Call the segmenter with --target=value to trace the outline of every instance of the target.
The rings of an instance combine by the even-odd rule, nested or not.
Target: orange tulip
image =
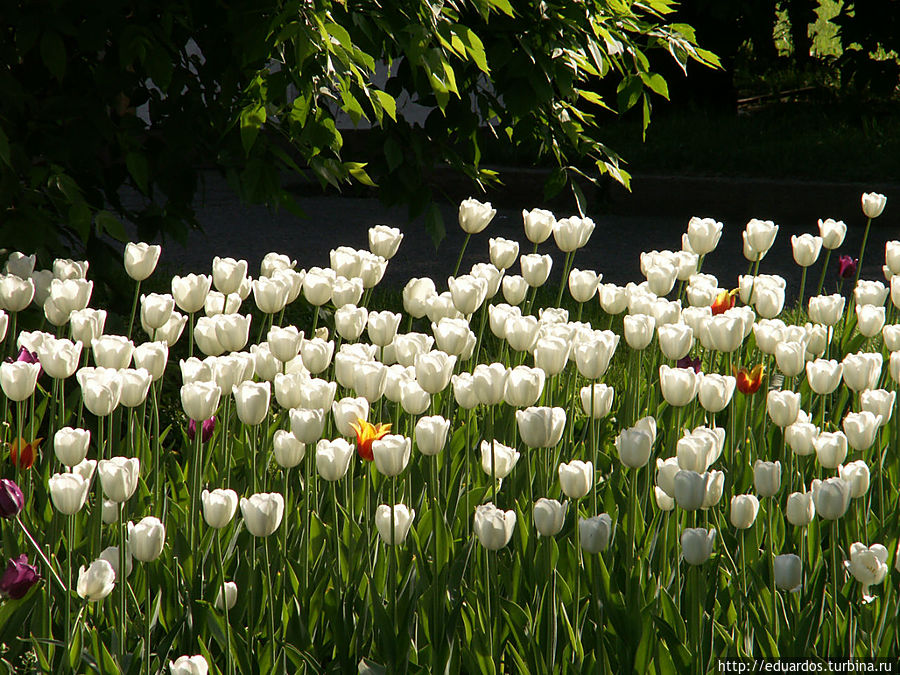
[[[719,293],[711,306],[712,315],[719,315],[734,307],[735,303],[735,298],[738,292],[738,289],[734,289],[729,291],[723,291]]]
[[[391,431],[391,423],[374,425],[362,419],[358,419],[357,423],[351,423],[350,425],[356,433],[357,439],[357,451],[361,458],[367,461],[373,461],[372,441],[381,439]]]
[[[30,469],[34,464],[36,452],[44,438],[38,438],[27,444],[23,438],[18,438],[11,443],[10,452],[10,460],[12,464],[22,470]]]
[[[759,364],[749,371],[746,367],[741,367],[739,370],[733,366],[733,372],[736,379],[737,390],[746,395],[751,395],[757,392],[762,384],[765,368],[763,364]]]

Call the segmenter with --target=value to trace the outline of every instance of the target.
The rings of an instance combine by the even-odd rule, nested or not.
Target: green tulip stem
[[[560,285],[555,303],[555,307],[560,307],[561,305],[563,293],[567,283],[568,278],[574,259],[574,251],[571,251],[566,254],[562,277]]]
[[[161,484],[161,475],[163,471],[161,464],[160,451],[160,442],[159,437],[160,423],[158,399],[158,390],[157,383],[151,383],[151,391],[153,415],[152,422],[153,452],[154,450],[154,500],[157,505],[161,502],[161,496],[160,492]]]
[[[486,570],[485,581],[487,587],[485,590],[489,640],[490,650],[489,649],[492,672],[498,672],[496,657],[493,605],[494,605],[492,596],[493,592],[491,561],[492,552],[484,547],[483,552],[485,559],[485,566]]]
[[[775,557],[773,519],[773,512],[775,508],[775,503],[774,498],[769,497],[767,507],[767,536],[769,541],[768,552],[770,585],[771,603],[771,620],[775,633],[774,635],[776,643],[778,641],[779,627],[779,623],[777,611],[777,591],[775,583],[774,563]]]
[[[275,606],[276,604],[273,591],[272,576],[272,567],[270,563],[269,544],[269,537],[263,537],[265,565],[265,575],[267,587],[267,593],[269,642],[273,647],[273,663],[277,662],[277,643],[275,639],[276,632],[275,627]],[[223,582],[223,603],[227,603],[224,594],[224,579]],[[283,522],[280,526],[287,527]]]
[[[496,507],[496,477],[495,454],[494,425],[494,410],[493,406],[489,406],[489,415],[488,420],[490,435],[491,474],[491,488],[492,502]]]
[[[222,599],[225,619],[226,645],[226,675],[230,675],[233,671],[231,640],[231,628],[229,618],[229,611],[226,593],[226,581],[224,571],[224,561],[221,548],[220,534],[220,530],[217,529],[214,536],[216,551],[216,557],[218,570],[220,578]],[[149,659],[149,649],[148,651],[148,661]]]
[[[573,599],[573,610],[572,619],[574,622],[574,628],[576,632],[576,639],[578,643],[581,643],[580,603],[581,589],[581,577],[584,571],[584,565],[583,554],[580,539],[580,529],[578,525],[580,499],[574,499],[574,521],[575,525],[574,529],[575,549],[578,564],[575,575],[576,579],[575,593]],[[554,580],[554,601],[556,596],[555,578]]]
[[[868,218],[864,232],[859,256],[857,262],[857,266],[854,281],[854,289],[860,278],[860,276],[868,237],[872,220],[872,218]]]
[[[126,536],[125,532],[126,526],[124,514],[125,504],[124,502],[119,504],[118,517],[118,567],[116,585],[118,590],[119,610],[118,653],[118,660],[120,668],[124,669],[124,657],[126,653],[126,632],[127,628],[126,605],[127,572],[126,565]]]
[[[131,339],[133,331],[134,320],[136,315],[137,306],[140,293],[141,281],[136,281],[135,289],[128,327],[128,338]]]
[[[65,597],[66,601],[65,616],[65,634],[69,641],[66,645],[71,646],[72,627],[71,620],[72,561],[74,557],[75,522],[74,515],[67,516],[67,542],[68,550],[66,558],[66,590]]]
[[[746,562],[746,530],[742,529],[740,533],[741,565],[741,579],[742,597],[747,597]],[[747,646],[752,644],[752,640],[749,630],[749,621],[747,617],[747,609],[745,604],[741,602],[741,609],[743,617],[742,625],[743,627],[742,633],[747,630],[744,641],[741,646],[747,654]]]
[[[336,562],[335,589],[339,597],[342,595],[342,583],[341,560],[340,546],[339,515],[336,480],[331,482],[332,489],[333,513],[334,522],[332,526],[335,549],[335,558]]]
[[[188,315],[188,326],[189,330],[188,334],[189,344],[189,351],[188,358],[193,357],[194,349],[194,323],[195,321],[194,312],[190,312]]]
[[[306,471],[303,482],[304,496],[304,526],[303,537],[305,541],[303,548],[303,590],[308,598],[309,576],[309,571],[311,555],[311,543],[310,530],[311,508],[310,500],[311,496],[310,484],[313,475],[314,451],[306,453]],[[368,491],[368,478],[365,485]],[[368,504],[368,493],[366,501]]]
[[[196,542],[198,531],[197,522],[197,514],[200,479],[199,475],[200,471],[202,446],[201,444],[202,428],[201,430],[202,422],[196,420],[194,439],[194,451],[191,466],[191,487],[190,510],[189,533],[189,540],[191,544],[191,551],[192,555],[199,555]]]
[[[317,327],[319,315],[320,308],[317,304],[314,308],[314,312],[313,316],[312,327],[310,335],[308,339],[314,339]]]
[[[144,641],[144,656],[143,661],[145,675],[150,675],[151,671],[151,652],[150,641],[151,637],[152,603],[152,598],[150,580],[149,574],[146,574],[145,583],[146,587],[145,591],[146,595],[144,623],[145,630]]]
[[[589,423],[589,430],[591,442],[591,449],[592,465],[595,473],[598,469],[598,444],[596,436],[596,423],[594,413],[596,380],[590,381],[590,400]],[[594,478],[592,488],[592,514],[597,516],[598,510],[598,492],[599,482]]]
[[[395,534],[395,512],[394,507],[396,503],[396,477],[391,477],[390,482],[391,503],[390,506],[390,527],[391,525],[389,548],[388,552],[389,568],[390,598],[392,624],[395,630],[398,630],[397,621],[397,564]],[[436,519],[436,514],[433,514],[433,524]]]
[[[831,580],[832,584],[833,633],[834,639],[831,650],[831,655],[835,656],[839,654],[839,646],[840,642],[839,629],[838,598],[838,542],[839,530],[837,518],[832,523],[832,576]]]
[[[467,233],[455,265],[453,276],[456,277],[458,274],[464,254],[469,243],[471,237],[471,233]]]
[[[637,469],[632,468],[630,480],[629,498],[628,535],[629,542],[626,551],[627,586],[626,593],[630,591],[635,554],[636,525],[637,513]]]
[[[802,309],[804,302],[805,289],[808,269],[806,266],[802,267],[801,279],[801,283],[799,297],[799,305],[802,311]]]
[[[832,252],[831,248],[827,250],[820,277],[817,289],[816,295],[821,295],[827,270]]]

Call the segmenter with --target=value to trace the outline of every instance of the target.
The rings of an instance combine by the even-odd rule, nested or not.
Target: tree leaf
[[[44,64],[53,76],[59,81],[63,80],[66,70],[66,49],[61,37],[57,32],[52,30],[44,33],[41,38],[40,47],[41,58]]]

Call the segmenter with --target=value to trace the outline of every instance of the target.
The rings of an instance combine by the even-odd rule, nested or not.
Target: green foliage
[[[7,66],[0,75],[0,203],[4,244],[49,258],[105,234],[121,239],[125,234],[117,219],[134,222],[144,240],[163,234],[180,238],[195,223],[192,202],[199,187],[196,166],[213,162],[244,200],[301,211],[283,185],[285,172],[312,174],[323,186],[376,185],[386,203],[408,203],[413,214],[425,213],[433,197],[428,171],[439,164],[454,167],[480,186],[500,181],[498,175],[480,166],[479,134],[482,129],[559,167],[549,192],[562,190],[586,158],[592,177],[606,172],[627,185],[629,178],[615,153],[601,142],[597,114],[642,105],[644,129],[649,121],[651,95],[668,96],[666,81],[651,70],[649,53],[664,50],[684,69],[690,61],[715,64],[715,56],[697,47],[689,26],[665,24],[674,4],[666,0],[650,0],[644,3],[481,0],[470,2],[360,2],[350,6],[333,1],[238,0],[224,6],[187,0],[166,0],[148,5],[100,1],[35,3],[19,0],[5,8],[6,39],[0,45],[0,57]],[[358,124],[375,126],[370,138],[376,159],[367,164],[346,150],[335,120],[340,112]],[[412,126],[397,113],[401,98],[434,108],[423,126]],[[430,210],[426,219],[436,240],[443,231],[439,216]],[[609,78],[619,98],[597,92],[602,78]],[[141,198],[125,198],[123,187],[135,190]]]

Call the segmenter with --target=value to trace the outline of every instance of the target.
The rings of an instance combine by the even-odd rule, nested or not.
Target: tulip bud
[[[477,234],[486,228],[496,214],[496,209],[493,209],[490,202],[482,203],[472,198],[464,199],[460,204],[458,215],[459,224],[462,230],[468,234]]]
[[[644,466],[648,463],[652,449],[653,439],[647,431],[635,427],[621,431],[614,441],[620,460],[624,466],[632,468],[639,468]]]
[[[284,501],[282,495],[278,493],[257,493],[248,498],[241,498],[240,503],[241,510],[245,525],[250,534],[257,537],[266,537],[275,532],[281,523],[284,507]]]
[[[682,532],[681,539],[682,552],[686,562],[691,565],[700,565],[707,561],[711,555],[716,535],[716,529],[711,529],[707,530],[703,528],[687,528]]]
[[[784,591],[793,591],[801,586],[802,580],[802,563],[800,557],[794,554],[783,554],[774,557],[774,578],[776,587]]]
[[[613,388],[605,384],[600,383],[589,386],[582,387],[579,392],[583,410],[587,415],[596,419],[604,417],[610,413],[613,404],[614,392]]]
[[[343,437],[334,440],[320,439],[316,446],[316,464],[317,470],[322,478],[331,482],[338,480],[346,474],[350,460],[353,455],[353,447]]]
[[[510,540],[516,524],[516,513],[512,510],[504,511],[499,509],[492,503],[476,506],[474,521],[474,530],[480,542],[486,549],[496,551],[506,546]]]
[[[758,493],[763,497],[772,497],[779,491],[781,484],[781,461],[769,462],[757,459],[754,465],[754,485]]]
[[[139,562],[152,562],[160,556],[165,542],[165,527],[157,517],[147,516],[133,526],[129,523],[128,534],[128,549]]]
[[[302,461],[305,456],[305,444],[301,442],[291,433],[285,430],[279,430],[275,432],[273,440],[273,453],[277,463],[283,468],[292,468],[298,465]]]
[[[834,520],[844,515],[848,509],[851,496],[851,485],[838,476],[824,480],[813,480],[811,487],[815,508],[820,517],[827,520]]]
[[[578,499],[583,497],[589,493],[594,483],[594,470],[592,462],[583,462],[579,460],[573,460],[567,464],[561,462],[558,468],[558,474],[561,487],[564,494],[573,499]]]
[[[861,198],[862,209],[866,217],[870,219],[877,218],[883,212],[887,199],[885,195],[873,192],[863,194]]]
[[[49,479],[48,484],[51,500],[56,509],[65,515],[73,515],[81,510],[85,503],[90,486],[90,481],[75,473],[65,473],[63,474],[55,474]]]
[[[530,407],[524,410],[516,410],[516,421],[522,441],[527,447],[536,448],[546,448],[555,447],[560,441],[564,430],[566,419],[566,414],[563,408],[537,407]]]
[[[564,525],[568,502],[560,502],[556,500],[541,498],[536,501],[533,508],[533,518],[535,526],[540,536],[554,536],[559,533]]]
[[[100,559],[95,561],[88,567],[81,566],[79,572],[77,583],[77,592],[80,597],[90,602],[95,602],[103,599],[111,593],[114,587],[116,575],[112,565],[106,560]]]
[[[738,529],[747,529],[752,526],[756,519],[759,509],[759,500],[753,495],[736,495],[731,498],[730,519],[732,525]]]
[[[815,515],[815,506],[812,492],[794,492],[789,495],[786,506],[785,513],[787,519],[794,527],[805,527],[811,522]]]
[[[136,243],[131,242],[126,245],[124,255],[124,264],[126,272],[130,277],[136,281],[142,281],[148,278],[152,274],[156,267],[161,253],[161,247],[158,245],[150,245],[144,242]]]
[[[208,671],[208,665],[204,657],[200,655],[189,656],[185,655],[180,657],[174,662],[169,662],[170,675],[207,675]]]
[[[208,526],[217,529],[223,528],[229,524],[235,513],[238,505],[238,494],[232,489],[215,489],[211,491],[203,490],[201,494],[201,500],[204,518]]]
[[[515,466],[521,455],[512,448],[495,441],[482,441],[480,446],[481,454],[481,462],[482,468],[488,476],[492,475],[498,479],[502,479],[506,478]]]
[[[140,461],[136,458],[114,457],[110,460],[99,460],[97,468],[99,474],[103,491],[107,498],[117,503],[121,503],[130,499],[136,489],[140,471]]]
[[[870,475],[869,468],[863,460],[858,460],[838,467],[839,477],[848,483],[850,487],[850,494],[851,498],[858,498],[863,496],[868,492],[870,481]]]
[[[224,583],[225,598],[223,603],[222,588],[219,587],[214,605],[217,610],[223,611],[227,605],[227,610],[231,610],[236,604],[238,591],[236,583],[230,581]]]
[[[24,495],[19,487],[14,481],[4,478],[0,480],[0,517],[8,519],[15,518],[24,507],[25,501]]]
[[[404,542],[408,534],[411,525],[415,517],[415,510],[407,508],[403,503],[392,506],[382,504],[377,507],[375,515],[375,522],[378,532],[385,544],[390,545],[398,545]],[[392,514],[393,516],[393,528],[392,525]]]

